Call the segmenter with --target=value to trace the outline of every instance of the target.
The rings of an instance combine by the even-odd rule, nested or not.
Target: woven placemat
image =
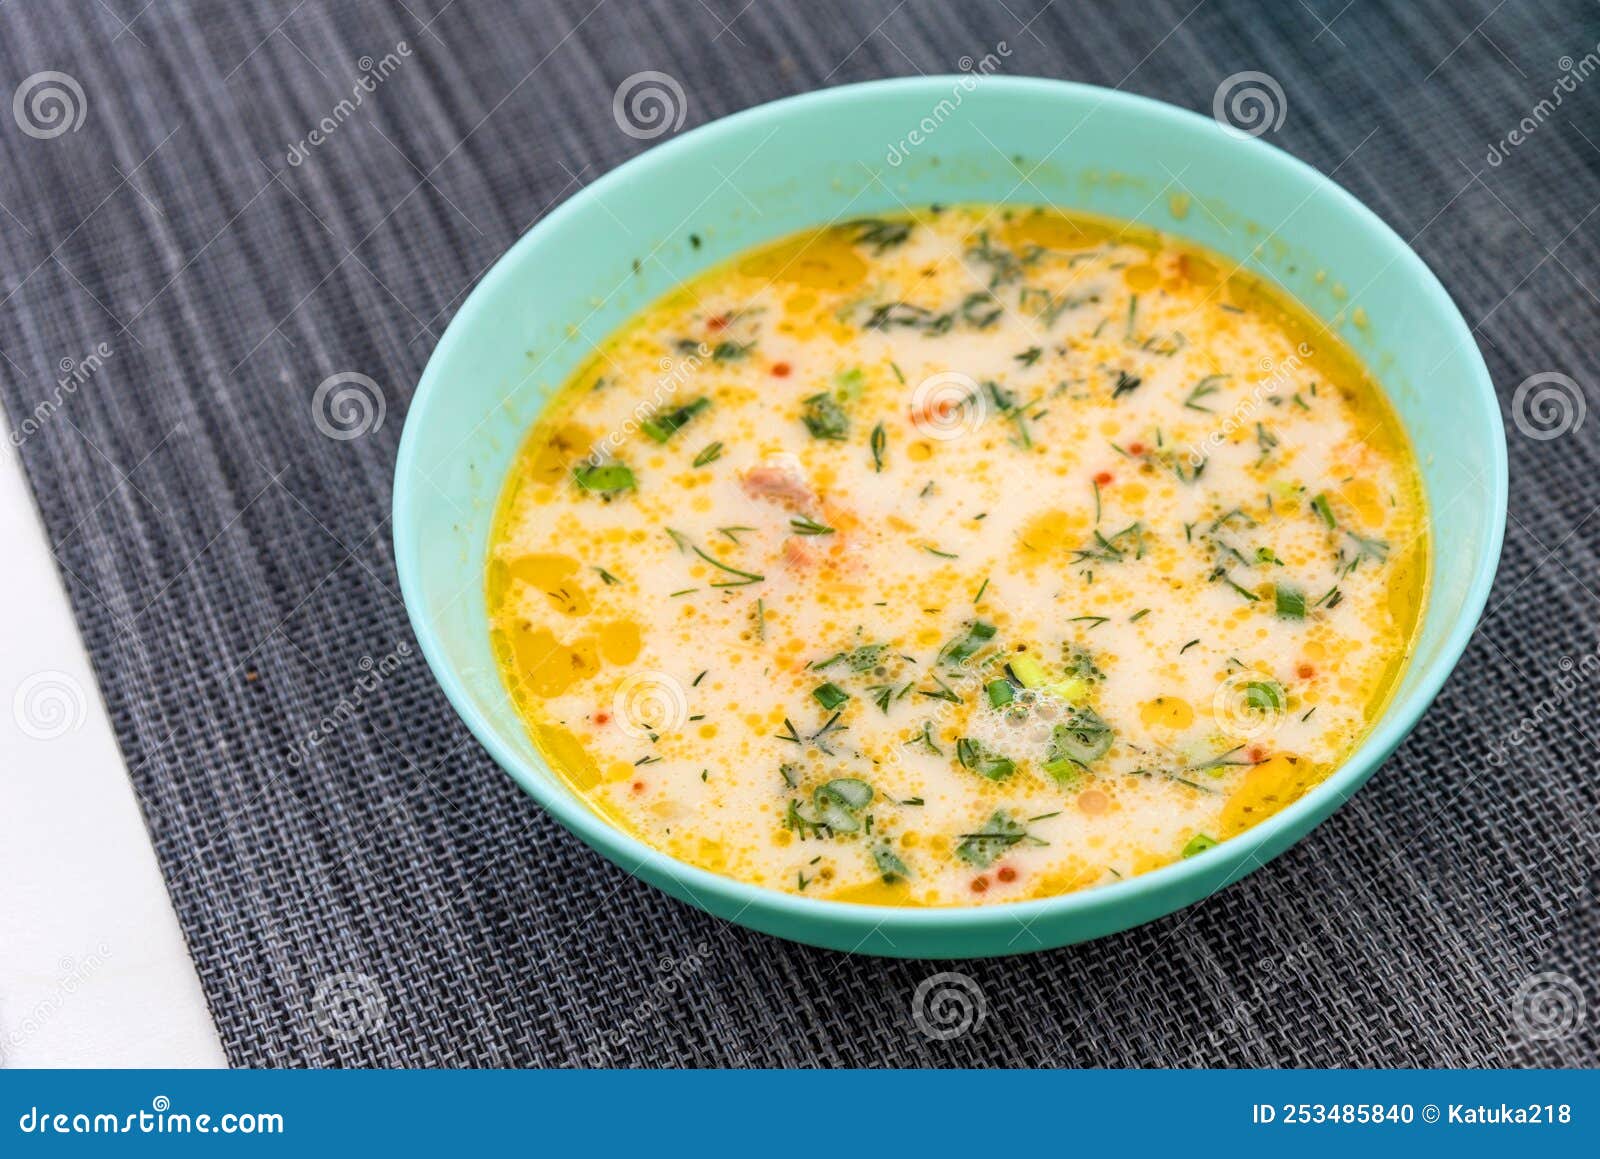
[[[1534,395],[1512,396],[1530,374],[1558,373],[1569,408],[1595,401],[1600,343],[1600,94],[1597,9],[1578,0],[1142,4],[550,0],[158,4],[113,0],[0,8],[0,78],[17,102],[0,112],[0,350],[11,441],[25,466],[228,1057],[246,1065],[1456,1065],[1600,1063],[1595,719],[1600,417],[1523,435]],[[1170,918],[1084,947],[958,966],[975,1017],[949,1040],[918,1030],[913,994],[945,965],[865,959],[793,946],[724,924],[669,900],[590,853],[519,793],[458,724],[414,647],[397,589],[387,517],[393,461],[411,389],[444,326],[483,269],[548,209],[643,146],[614,122],[611,97],[624,77],[657,69],[682,83],[689,127],[782,95],[876,76],[951,71],[1006,42],[1005,70],[1116,85],[1207,112],[1224,77],[1263,70],[1283,89],[1286,116],[1270,139],[1336,177],[1414,243],[1464,309],[1504,396],[1510,441],[1512,514],[1497,588],[1464,661],[1422,726],[1352,803],[1268,869]],[[341,371],[369,375],[387,400],[383,423],[360,439],[330,440],[313,423],[312,392]]]

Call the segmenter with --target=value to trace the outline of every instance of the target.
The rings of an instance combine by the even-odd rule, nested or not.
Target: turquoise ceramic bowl
[[[1486,601],[1501,546],[1506,500],[1505,448],[1498,404],[1474,339],[1438,280],[1397,235],[1332,181],[1281,151],[1184,110],[1122,93],[1048,80],[955,77],[889,81],[830,89],[752,109],[666,141],[585,188],[523,236],[472,292],[439,343],[410,404],[396,469],[393,528],[400,583],[421,648],[454,707],[501,766],[568,829],[628,872],[722,918],[789,939],[849,951],[914,957],[978,957],[1057,947],[1141,924],[1205,898],[1284,851],[1352,795],[1415,725],[1460,656]],[[747,247],[816,224],[929,202],[1047,203],[1142,222],[1208,245],[1272,278],[1344,334],[1380,378],[1412,435],[1425,478],[1432,519],[1434,575],[1418,646],[1391,706],[1347,764],[1308,795],[1247,833],[1186,861],[1111,886],[1049,899],[962,909],[905,909],[826,902],[750,886],[676,861],[605,824],[562,785],[531,745],[502,688],[489,646],[484,581],[488,533],[499,490],[522,436],[550,395],[596,344],[656,296]]]

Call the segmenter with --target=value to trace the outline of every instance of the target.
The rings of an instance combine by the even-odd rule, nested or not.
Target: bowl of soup
[[[1196,902],[1268,862],[1349,798],[1413,727],[1461,655],[1493,580],[1505,515],[1505,445],[1492,385],[1466,324],[1419,257],[1328,178],[1235,128],[1142,98],[1053,81],[956,76],[846,86],[756,108],[662,143],[583,190],[524,236],[470,294],[432,356],[408,413],[396,474],[393,527],[402,590],[422,649],[453,705],[498,763],[566,828],[632,874],[709,913],[779,936],[851,952],[970,958],[1055,947],[1121,930]]]

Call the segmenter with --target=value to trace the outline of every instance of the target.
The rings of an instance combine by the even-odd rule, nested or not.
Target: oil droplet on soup
[[[889,905],[984,905],[1092,888],[1205,852],[1299,799],[1343,761],[1381,712],[1404,669],[1426,591],[1429,557],[1422,487],[1407,439],[1373,380],[1338,339],[1279,292],[1219,257],[1150,230],[1026,207],[959,207],[847,223],[784,239],[703,275],[646,310],[590,357],[536,423],[501,495],[486,573],[493,647],[509,692],[550,765],[603,817],[677,858],[751,883],[836,900]]]

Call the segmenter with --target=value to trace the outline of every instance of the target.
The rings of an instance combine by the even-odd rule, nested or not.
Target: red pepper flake
[[[1248,748],[1246,752],[1247,759],[1254,763],[1260,763],[1266,759],[1266,751],[1256,744]]]
[[[1132,456],[1140,456],[1144,454],[1145,448],[1141,442],[1136,441],[1129,444],[1128,451]]]
[[[975,893],[981,893],[986,892],[989,887],[988,879],[984,876],[977,876],[971,883],[971,890]]]
[[[603,726],[609,722],[611,718],[610,714],[604,711],[600,711],[594,715],[593,720],[595,724]]]
[[[644,781],[634,781],[631,786],[632,790],[637,793],[643,791],[645,787]]]
[[[1310,679],[1315,676],[1315,670],[1313,666],[1309,664],[1301,664],[1297,670],[1298,677],[1302,679]]]
[[[708,329],[713,332],[717,332],[725,329],[729,322],[728,316],[721,314],[711,317],[708,321]]]
[[[791,367],[789,363],[785,362],[777,362],[771,368],[771,375],[778,377],[787,377],[791,372]]]
[[[1102,486],[1110,484],[1113,480],[1113,475],[1107,471],[1101,471],[1094,476],[1094,482]]]
[[[1008,865],[999,869],[997,873],[998,879],[1002,882],[1009,883],[1014,881],[1017,876],[1016,870]]]

